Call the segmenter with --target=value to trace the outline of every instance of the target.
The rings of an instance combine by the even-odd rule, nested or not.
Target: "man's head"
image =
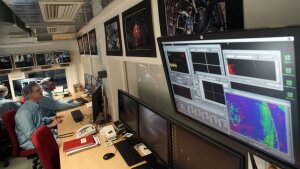
[[[40,84],[43,89],[46,90],[44,89],[52,91],[56,88],[56,84],[53,78],[51,77],[46,77],[48,78],[44,78],[41,82]]]
[[[0,87],[0,96],[5,97],[8,93],[8,88],[5,86],[1,84]]]
[[[30,100],[37,103],[38,101],[39,103],[39,100],[43,97],[42,90],[39,85],[35,82],[31,83],[30,83],[23,88],[22,91],[22,95],[28,100]]]

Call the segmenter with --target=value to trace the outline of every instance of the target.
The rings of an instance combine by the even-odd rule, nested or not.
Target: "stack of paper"
[[[89,149],[96,146],[100,144],[100,141],[98,137],[94,135],[95,136],[89,136],[72,140],[68,141],[63,143],[63,150],[66,154],[67,156],[70,155],[74,154],[81,151]]]

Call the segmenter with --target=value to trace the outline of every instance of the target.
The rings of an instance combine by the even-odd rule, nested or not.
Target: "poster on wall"
[[[159,14],[160,23],[161,31],[162,36],[172,36],[186,34],[190,34],[211,32],[215,32],[234,29],[243,29],[244,25],[243,20],[243,5],[242,1],[218,0],[158,0]]]
[[[96,55],[98,54],[97,47],[96,33],[95,29],[92,30],[88,32],[89,39],[89,43],[90,51],[91,55]]]
[[[156,57],[156,52],[154,38],[151,9],[151,1],[149,0],[143,0],[143,1],[127,10],[122,13],[123,27],[124,39],[126,52],[126,56],[150,57]]]
[[[87,33],[82,36],[83,38],[84,52],[85,56],[87,53],[89,56],[90,52],[89,43],[88,38],[88,34]]]
[[[82,36],[81,36],[77,38],[77,41],[80,55],[83,55],[84,53],[84,48],[82,38]]]
[[[106,53],[107,55],[116,56],[122,56],[123,54],[122,49],[122,45],[120,32],[120,28],[119,15],[117,15],[104,23],[105,30],[106,46]]]

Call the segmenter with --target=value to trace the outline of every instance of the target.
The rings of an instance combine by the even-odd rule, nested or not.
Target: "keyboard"
[[[80,110],[74,110],[76,111],[72,111],[71,114],[74,121],[77,122],[82,121],[84,117]]]
[[[83,98],[79,97],[80,98],[73,99],[80,103],[88,103],[88,100],[87,100]]]
[[[140,155],[128,141],[124,140],[119,142],[118,142],[114,144],[114,145],[120,153],[127,164],[129,166],[133,165],[144,160],[142,158]]]
[[[131,169],[152,169],[150,165],[147,163],[145,163],[143,164],[133,168]]]

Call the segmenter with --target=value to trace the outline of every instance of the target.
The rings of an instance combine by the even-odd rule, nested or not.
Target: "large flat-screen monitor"
[[[15,67],[15,68],[19,69],[17,68],[27,68],[36,66],[34,64],[34,59],[33,54],[20,54],[18,55],[13,55],[13,59]]]
[[[127,129],[128,129],[135,134],[138,135],[138,99],[133,96],[121,90],[118,90],[118,98],[119,116],[119,120],[124,123]]]
[[[202,137],[197,135],[191,131],[188,130],[183,127],[176,124],[172,122],[172,136],[173,158],[173,169],[181,169],[185,168],[190,169],[196,169],[200,168],[209,169],[241,169],[245,168],[245,160],[242,155],[229,149],[215,143]]]
[[[55,51],[57,52],[53,52],[53,56],[54,56],[55,63],[59,64],[70,63],[71,61],[71,56],[69,51]]]
[[[0,71],[7,70],[11,70],[12,69],[12,65],[11,56],[0,56]]]
[[[170,124],[167,119],[161,116],[154,110],[148,106],[144,104],[140,103],[139,106],[139,138],[141,138],[144,144],[155,154],[159,157],[157,161],[157,162],[162,164],[166,166],[169,166],[170,159],[169,158],[170,155],[169,150],[170,141],[169,140],[171,139],[170,134]]]
[[[93,112],[93,121],[95,124],[97,119],[98,118],[100,113],[103,113],[103,102],[102,89],[100,84],[97,89],[92,93],[92,102],[93,108],[92,106]],[[105,122],[105,118],[104,113],[102,119],[99,119],[99,122],[96,123],[98,123],[102,123],[101,124]]]
[[[39,66],[45,66],[50,65],[57,64],[56,60],[55,60],[52,52],[49,52],[45,53],[36,53],[35,55],[36,61],[36,65]]]
[[[162,37],[157,40],[159,44],[172,102],[177,114],[183,115],[197,121],[199,125],[206,125],[244,143],[248,148],[268,157],[289,165],[300,167],[300,155],[299,112],[299,102],[298,98],[299,92],[297,82],[299,81],[300,61],[297,56],[300,55],[300,27],[284,28],[217,33],[172,37]]]

